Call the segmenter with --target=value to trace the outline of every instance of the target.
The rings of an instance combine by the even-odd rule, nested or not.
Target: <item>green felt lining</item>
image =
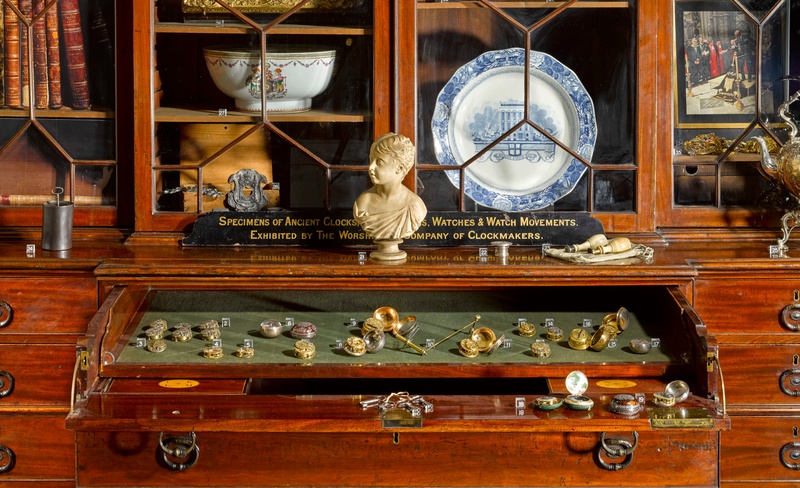
[[[550,301],[551,311],[533,310],[530,302],[537,301],[524,290],[499,292],[469,291],[391,292],[327,291],[269,291],[247,292],[238,291],[186,292],[160,291],[139,318],[131,341],[117,359],[116,364],[273,364],[306,362],[321,363],[362,364],[523,363],[671,362],[676,360],[676,355],[670,352],[670,341],[662,323],[645,326],[633,312],[629,327],[618,338],[618,346],[598,352],[591,350],[577,351],[570,348],[565,340],[571,330],[581,326],[585,318],[597,326],[605,315],[616,310],[588,308],[584,302],[578,311],[558,310],[570,306]],[[393,306],[401,316],[415,315],[420,329],[413,342],[423,346],[428,339],[436,342],[473,321],[477,313],[482,317],[476,326],[491,328],[498,337],[502,334],[511,340],[510,347],[498,349],[493,355],[482,354],[475,358],[464,358],[458,351],[458,341],[467,337],[467,332],[460,333],[422,355],[403,345],[399,340],[387,335],[386,347],[378,353],[352,357],[336,345],[351,336],[361,336],[360,327],[349,327],[352,318],[360,323],[381,306]],[[181,343],[172,341],[166,333],[167,351],[154,353],[137,346],[135,339],[145,337],[144,331],[149,323],[157,319],[165,319],[171,328],[180,321],[196,325],[210,319],[220,321],[229,318],[231,326],[222,329],[223,358],[211,359],[203,357],[202,350],[211,344],[202,339],[195,327],[193,340]],[[313,360],[300,360],[293,356],[294,339],[287,328],[277,338],[264,338],[259,331],[259,324],[266,319],[277,319],[284,323],[289,316],[296,322],[308,321],[317,326],[317,337],[312,339],[318,352]],[[645,355],[635,354],[628,347],[629,339],[662,337],[662,348],[655,348]],[[565,333],[564,341],[556,342],[545,340],[544,321],[550,317]],[[552,353],[549,358],[534,358],[530,352],[530,344],[541,339],[551,345]],[[522,317],[537,326],[536,337],[521,337],[517,331],[517,323]],[[255,357],[247,359],[237,357],[234,353],[249,337],[253,342]]]

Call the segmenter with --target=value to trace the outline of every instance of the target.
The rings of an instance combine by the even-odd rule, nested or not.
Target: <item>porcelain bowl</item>
[[[261,68],[261,50],[239,46],[210,46],[203,49],[206,65],[216,86],[224,93],[234,99],[236,108],[243,111],[261,111],[261,92],[267,100],[267,112],[297,112],[306,111],[311,108],[312,98],[325,90],[332,78],[336,54],[335,50],[321,49],[305,46],[295,46],[283,48],[268,49],[266,56],[266,70]]]

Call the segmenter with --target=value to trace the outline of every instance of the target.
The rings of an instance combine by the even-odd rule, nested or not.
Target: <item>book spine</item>
[[[34,72],[34,83],[35,107],[39,109],[46,109],[48,106],[48,63],[47,36],[44,16],[41,16],[38,21],[34,21],[32,30],[33,34]],[[44,8],[44,0],[33,0],[32,15],[34,18],[42,12]]]
[[[17,0],[5,0],[4,15],[4,101],[6,106],[13,107],[18,107],[21,105],[20,82],[20,55],[19,22],[16,14],[9,5],[19,6]]]
[[[114,6],[112,2],[93,1],[88,3],[88,20],[89,32],[86,40],[87,58],[91,63],[92,69],[88,71],[88,80],[91,91],[91,101],[94,106],[98,105],[102,107],[109,107],[113,105],[115,94],[115,80],[114,76],[115,66],[114,40],[109,25],[109,20],[114,18]]]
[[[63,41],[70,86],[72,93],[72,108],[77,109],[90,109],[89,90],[87,76],[87,70],[78,0],[59,0],[59,10],[63,34]]]
[[[21,103],[24,108],[30,106],[30,55],[29,44],[31,41],[29,34],[29,30],[27,25],[23,23],[20,26],[19,36],[20,40],[20,46],[21,98]],[[19,10],[25,20],[31,20],[32,4],[32,0],[19,0]]]
[[[56,7],[52,7],[45,13],[45,24],[47,40],[46,44],[48,68],[49,100],[49,107],[54,110],[62,107],[61,84],[60,53],[59,30],[59,24],[58,13]]]

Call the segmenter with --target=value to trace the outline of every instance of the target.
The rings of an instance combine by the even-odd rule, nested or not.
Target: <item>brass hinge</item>
[[[85,350],[78,352],[78,356],[79,366],[81,371],[87,371],[89,366],[89,352]]]
[[[714,352],[707,352],[707,372],[714,372],[714,364],[717,357],[716,353]]]

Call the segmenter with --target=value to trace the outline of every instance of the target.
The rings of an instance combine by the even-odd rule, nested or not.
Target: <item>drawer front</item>
[[[618,471],[602,469],[595,460],[594,453],[599,437],[596,433],[539,433],[533,434],[427,433],[403,430],[396,435],[390,431],[375,434],[335,433],[302,434],[197,432],[196,440],[199,450],[196,464],[184,471],[169,470],[158,453],[156,432],[81,432],[77,433],[78,481],[80,486],[120,486],[134,482],[138,486],[209,486],[209,479],[221,485],[254,486],[550,486],[560,485],[601,486],[663,486],[667,475],[671,486],[717,486],[718,437],[716,432],[642,433],[629,465]]]
[[[745,282],[741,280],[697,280],[695,284],[695,310],[706,324],[710,334],[778,334],[795,335],[800,342],[800,299],[800,277],[796,280],[753,280]]]
[[[24,481],[47,480],[50,484],[40,481],[27,486],[61,486],[75,479],[75,458],[74,433],[64,428],[64,414],[43,416],[37,415],[11,415],[0,414],[0,449],[4,457],[0,461],[0,485],[13,481]],[[13,459],[13,464],[9,465],[8,460]]]
[[[0,389],[0,409],[33,406],[62,406],[68,409],[73,371],[76,360],[76,345],[0,344],[0,380],[4,384]],[[0,419],[4,416],[0,412]]]
[[[752,481],[793,482],[795,487],[800,480],[800,455],[800,417],[732,416],[731,421],[731,431],[721,432],[720,465],[720,476],[722,481]]]
[[[50,336],[57,334],[82,334],[97,309],[97,288],[94,278],[5,278],[0,280],[0,324],[6,324],[0,330],[0,342],[5,341],[7,337],[19,334],[42,334]]]
[[[795,405],[800,405],[800,349],[796,346],[784,345],[744,344],[738,345],[722,343],[719,347],[719,357],[724,377],[726,397],[729,405]]]

